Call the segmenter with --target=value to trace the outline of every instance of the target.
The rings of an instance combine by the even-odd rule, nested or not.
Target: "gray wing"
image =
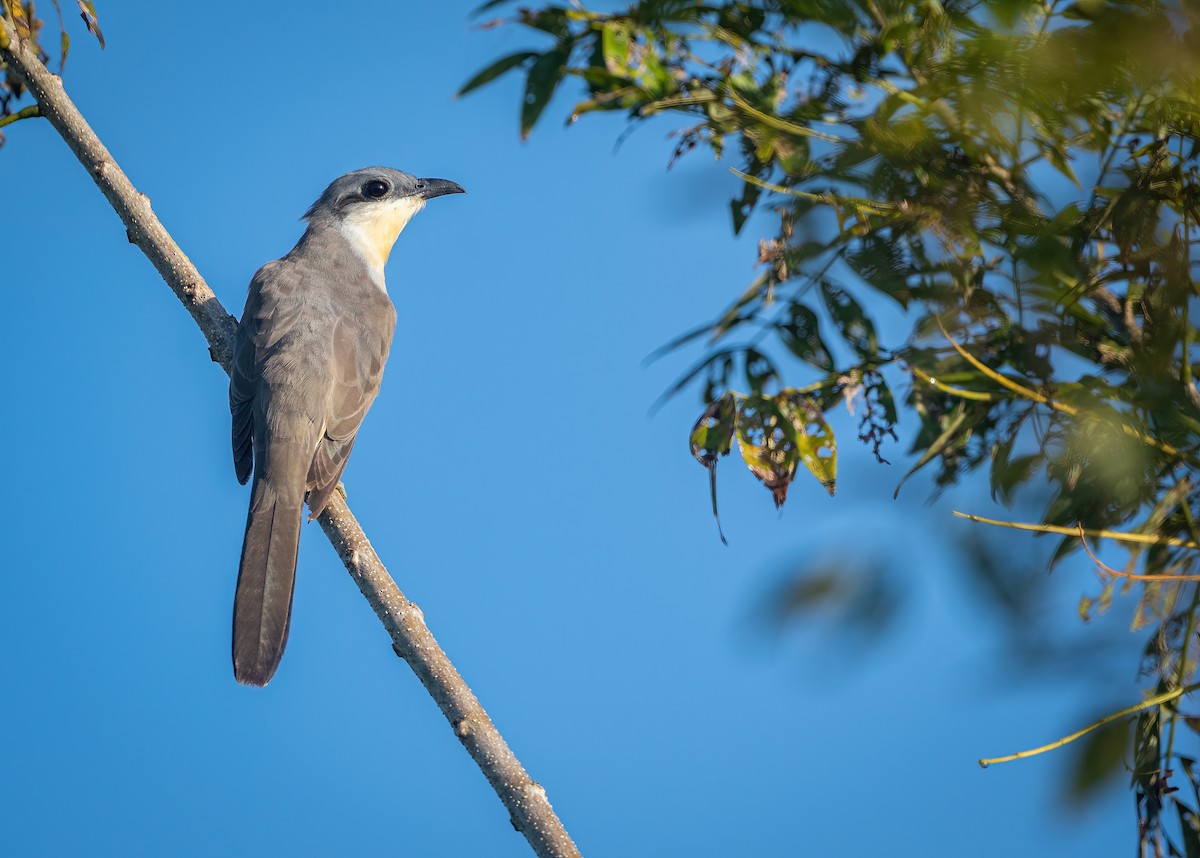
[[[332,378],[333,384],[324,423],[325,429],[314,456],[308,477],[310,520],[317,517],[325,507],[345,468],[361,423],[378,393],[395,323],[395,312],[387,301],[386,308],[366,316],[343,315],[335,324],[331,345]]]
[[[276,261],[263,266],[252,278],[241,320],[235,335],[229,394],[229,401],[232,419],[232,448],[236,477],[244,485],[252,474],[254,400],[261,381],[261,361],[267,351],[294,328],[301,303],[295,299],[295,290],[301,285],[285,275],[285,269]]]
[[[235,338],[230,387],[233,455],[237,477],[244,483],[253,471],[254,477],[235,595],[232,650],[235,676],[239,682],[265,686],[274,674],[286,645],[295,577],[306,476],[312,460],[326,380],[323,354],[302,338],[313,326],[312,308],[305,300],[303,274],[277,262],[263,266],[251,281],[246,306]]]

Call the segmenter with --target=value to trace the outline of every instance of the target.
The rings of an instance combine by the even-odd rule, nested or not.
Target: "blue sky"
[[[951,544],[968,527],[950,509],[988,510],[979,492],[959,491],[929,505],[930,480],[917,476],[891,501],[907,457],[893,446],[891,467],[875,464],[843,412],[832,419],[841,441],[838,497],[801,476],[781,517],[762,488],[731,457],[718,483],[729,548],[717,541],[703,470],[687,455],[687,433],[700,408],[693,390],[646,414],[685,360],[641,361],[667,339],[718,311],[752,276],[753,242],[771,227],[764,215],[734,240],[725,206],[737,180],[700,152],[667,172],[669,121],[645,126],[613,151],[622,123],[605,117],[562,128],[571,100],[558,98],[528,143],[518,141],[516,78],[456,102],[453,91],[488,60],[531,44],[517,29],[472,30],[467,3],[254,3],[222,15],[184,3],[98,3],[108,48],[102,53],[78,28],[65,76],[69,93],[230,311],[239,314],[252,271],[293,246],[303,211],[335,175],[375,163],[459,181],[470,194],[434,201],[403,233],[387,273],[400,318],[382,393],[366,422],[345,478],[351,504],[384,559],[587,855],[1095,855],[1134,847],[1133,803],[1121,777],[1084,810],[1071,809],[1061,794],[1072,752],[980,771],[975,759],[1042,744],[1138,697],[1134,637],[1094,666],[1046,677],[1028,653],[1021,656]],[[64,145],[44,122],[15,124],[0,155],[7,212],[2,278],[9,322],[0,353],[8,372],[9,535],[0,549],[0,682],[3,686],[5,840],[12,855],[331,855],[387,849],[418,856],[528,855],[494,795],[388,640],[315,524],[304,529],[291,637],[281,670],[266,691],[236,686],[228,660],[230,612],[248,493],[231,472],[225,380],[196,329]],[[820,615],[772,636],[755,608],[778,581],[813,561],[851,569],[864,558],[885,563],[902,604],[890,625],[868,642],[838,632],[844,622]],[[1075,601],[1095,585],[1085,562],[1073,557],[1046,579],[1035,540],[1005,537],[1001,567],[1036,560],[1037,619],[1094,652],[1122,635],[1128,612],[1085,628],[1074,619]]]

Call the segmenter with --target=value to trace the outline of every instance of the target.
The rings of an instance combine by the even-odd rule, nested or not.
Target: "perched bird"
[[[285,257],[266,264],[254,275],[235,338],[230,387],[233,459],[237,478],[243,484],[254,474],[234,605],[232,652],[235,678],[241,683],[266,686],[278,667],[288,635],[303,504],[307,498],[311,521],[321,513],[339,482],[363,419],[378,392],[395,325],[396,311],[385,289],[384,268],[395,240],[409,221],[431,198],[465,191],[453,181],[416,177],[390,168],[374,167],[351,172],[335,180],[305,214],[308,229]]]

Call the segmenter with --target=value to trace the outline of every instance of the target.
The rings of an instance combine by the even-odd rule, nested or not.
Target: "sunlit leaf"
[[[630,35],[628,27],[624,22],[616,21],[606,21],[602,28],[601,43],[604,63],[608,72],[614,75],[624,75],[629,59],[629,51]]]
[[[744,398],[739,404],[736,423],[736,435],[740,451],[747,466],[772,494],[777,509],[784,504],[789,484],[794,476],[800,457],[796,431],[791,420],[783,414],[775,399],[759,396]]]
[[[22,39],[30,39],[35,30],[35,22],[31,20],[21,0],[11,0],[2,7],[7,9],[17,35]]]
[[[836,440],[832,429],[815,401],[807,395],[792,391],[785,391],[777,397],[780,411],[791,424],[795,435],[795,443],[800,460],[831,496],[836,493],[837,460]]]

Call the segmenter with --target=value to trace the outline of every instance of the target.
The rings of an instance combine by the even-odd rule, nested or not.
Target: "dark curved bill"
[[[419,180],[422,186],[418,192],[420,196],[426,200],[445,195],[452,194],[467,193],[464,189],[456,183],[448,180],[436,178],[424,178]]]

